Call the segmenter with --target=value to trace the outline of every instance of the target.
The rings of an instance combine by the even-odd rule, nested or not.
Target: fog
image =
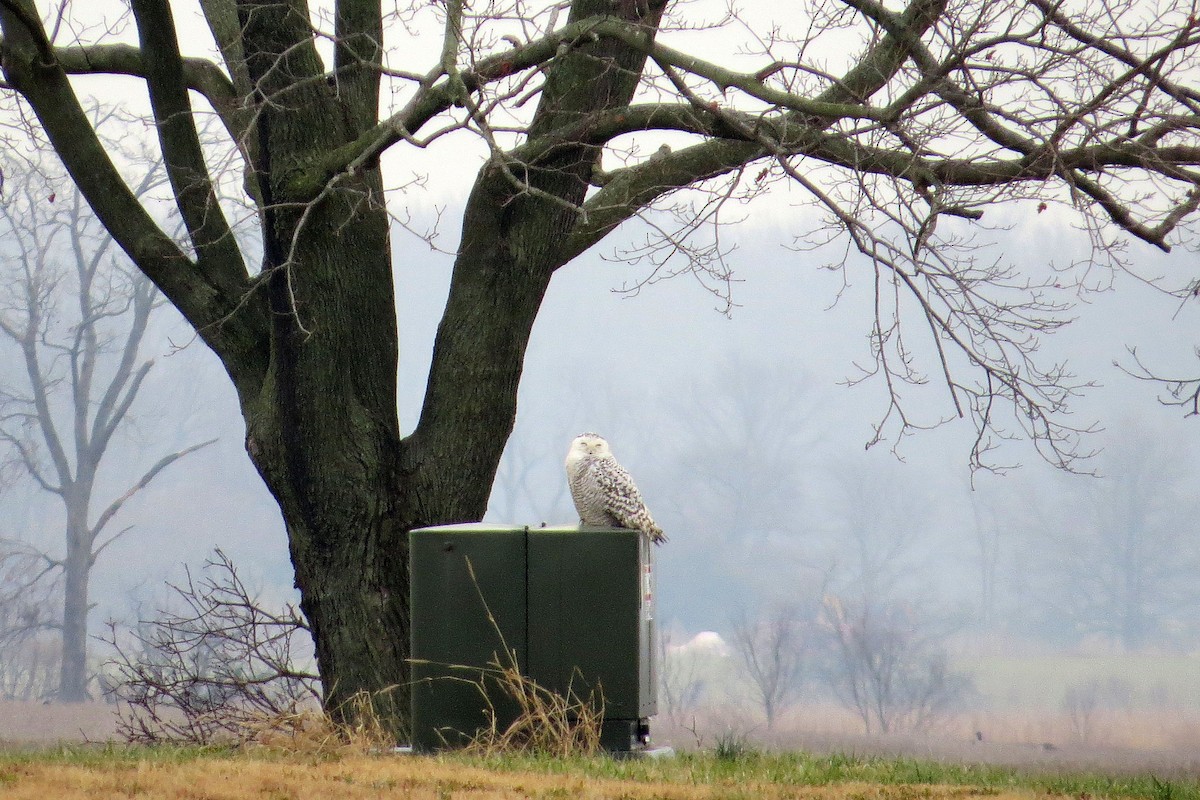
[[[561,467],[566,445],[581,430],[601,432],[633,475],[670,541],[658,551],[658,616],[674,647],[707,630],[728,642],[739,620],[762,618],[780,603],[826,601],[900,604],[964,664],[999,642],[1040,652],[1137,653],[1169,657],[1200,652],[1200,538],[1195,536],[1198,427],[1177,407],[1161,405],[1162,386],[1130,378],[1129,346],[1164,373],[1189,374],[1199,311],[1120,273],[1108,292],[1079,297],[1072,324],[1043,342],[1039,359],[1068,362],[1079,379],[1096,383],[1073,402],[1074,419],[1085,434],[1075,475],[1050,467],[1027,438],[1017,436],[994,453],[1003,470],[973,472],[968,461],[975,432],[968,420],[954,418],[947,392],[933,373],[909,412],[919,424],[946,423],[896,440],[894,431],[868,449],[889,398],[880,380],[844,385],[870,357],[870,274],[853,261],[843,274],[820,269],[819,258],[787,249],[787,229],[751,219],[730,228],[733,309],[689,275],[654,283],[635,293],[618,291],[645,276],[637,268],[590,253],[556,275],[529,346],[516,426],[500,469],[486,519],[505,524],[570,523],[575,519]],[[121,537],[102,553],[93,571],[92,632],[99,635],[108,619],[130,624],[169,601],[168,582],[178,582],[219,547],[269,606],[295,599],[280,513],[243,451],[243,426],[231,388],[218,362],[165,306],[141,352],[157,363],[105,460],[97,491],[100,500],[119,492],[162,453],[215,437],[217,444],[180,460],[134,497],[120,513]],[[419,411],[434,330],[447,292],[450,258],[396,232],[397,299],[401,332],[400,421],[410,431]],[[17,476],[1,496],[6,538],[24,540],[54,555],[62,549],[62,510],[58,500]],[[997,235],[996,258],[1024,258],[1026,268],[1079,258],[1071,232],[1040,233],[1036,257],[1029,252],[1029,233],[1020,228]],[[1187,278],[1193,256],[1137,252],[1139,268]],[[1144,595],[1132,600],[1116,586],[1124,578],[1140,582]],[[98,641],[90,654],[98,669],[107,655]],[[737,661],[723,644],[727,670]]]

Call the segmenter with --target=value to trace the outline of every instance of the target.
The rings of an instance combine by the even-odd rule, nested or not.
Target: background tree
[[[75,703],[89,698],[87,657],[90,574],[98,556],[122,533],[112,524],[124,505],[173,462],[207,443],[166,454],[104,502],[102,470],[115,434],[125,423],[154,361],[140,361],[139,352],[159,296],[153,284],[124,260],[68,179],[48,158],[40,158],[20,162],[12,152],[0,157],[5,193],[0,209],[0,345],[19,375],[8,375],[0,386],[0,441],[10,447],[23,476],[61,501],[64,517],[62,556],[39,552],[42,569],[33,571],[29,591],[41,591],[41,579],[56,579],[61,598],[61,616],[52,623],[44,618],[47,608],[35,609],[39,624],[52,626],[62,637],[58,699]],[[145,195],[161,178],[152,170],[133,188],[136,196]],[[111,127],[111,112],[96,116],[97,127]]]
[[[696,653],[687,651],[680,637],[666,631],[660,631],[657,644],[658,696],[659,711],[674,726],[683,727],[694,712],[698,702],[705,689],[701,660]]]
[[[48,639],[47,630],[53,623],[50,611],[61,588],[61,581],[44,580],[50,568],[45,557],[19,542],[0,539],[0,698],[19,700],[43,700],[55,695],[60,677],[61,649]]]
[[[947,655],[915,616],[912,609],[896,603],[842,603],[837,597],[828,597],[824,605],[823,620],[832,637],[836,652],[826,677],[830,688],[843,705],[858,715],[867,734],[925,729],[964,700],[972,689],[970,678],[951,669]]]
[[[1089,228],[1099,251],[1119,260],[1110,229],[1166,249],[1199,204],[1195,132],[1200,94],[1188,87],[1198,23],[1185,7],[1146,17],[1129,4],[1094,0],[1074,14],[1046,0],[913,0],[897,11],[870,0],[816,0],[791,14],[801,30],[753,39],[745,73],[659,43],[665,1],[579,0],[541,5],[447,3],[387,20],[379,0],[338,0],[323,14],[303,0],[204,0],[201,5],[224,64],[181,52],[169,0],[133,0],[138,45],[51,39],[89,26],[60,23],[71,6],[55,6],[48,26],[33,0],[0,0],[3,80],[37,118],[105,227],[219,356],[238,394],[247,427],[247,450],[284,513],[304,613],[312,626],[327,702],[335,711],[354,692],[405,685],[408,632],[406,532],[415,525],[480,519],[515,414],[516,392],[531,327],[553,272],[672,193],[665,217],[649,215],[652,268],[720,272],[719,251],[675,246],[728,205],[786,180],[818,211],[797,217],[801,242],[838,242],[834,266],[859,269],[844,253],[860,252],[877,294],[867,374],[881,378],[887,400],[878,436],[901,433],[954,416],[970,418],[978,431],[971,458],[982,461],[1000,436],[1031,435],[1054,463],[1070,464],[1075,432],[1059,415],[1076,386],[1063,368],[1036,360],[1038,336],[1065,321],[1055,287],[1069,280],[975,259],[971,236],[984,208],[1009,199],[1060,206]],[[425,147],[442,136],[478,137],[489,153],[468,195],[446,310],[436,336],[423,407],[414,431],[401,437],[396,412],[396,313],[381,155],[390,148]],[[128,188],[82,112],[70,74],[122,73],[145,79],[158,138],[187,236],[182,246],[165,233]],[[250,267],[238,248],[199,141],[190,91],[204,96],[244,158],[245,191],[261,212],[263,263]],[[420,47],[383,48],[424,19],[437,14],[444,47],[417,65]],[[648,131],[683,133],[686,146],[642,158],[623,136]],[[812,41],[835,35],[854,56],[826,69]],[[399,730],[407,713],[403,692],[380,695],[379,710]],[[941,404],[929,403],[924,365],[941,378]],[[667,26],[699,27],[682,4]],[[925,338],[901,336],[901,321],[914,318]]]
[[[764,553],[772,555],[774,575],[792,583],[798,564],[805,562],[813,550],[809,502],[816,448],[821,440],[810,419],[819,400],[809,381],[799,371],[781,375],[768,361],[737,355],[715,362],[706,372],[670,383],[673,415],[655,440],[671,443],[657,457],[643,456],[660,485],[687,487],[684,491],[658,493],[664,501],[653,506],[656,514],[675,517],[685,535],[676,538],[668,555],[693,582],[709,589],[682,608],[671,607],[674,613],[687,614],[690,622],[724,618],[764,581]]]
[[[815,618],[797,602],[775,602],[753,620],[743,614],[732,621],[730,632],[731,645],[741,661],[765,716],[768,730],[773,729],[779,714],[797,700],[803,687],[815,633]]]
[[[1058,619],[1055,627],[1074,637],[1102,636],[1132,652],[1165,638],[1177,640],[1192,627],[1200,602],[1195,576],[1200,568],[1200,550],[1193,529],[1198,507],[1190,490],[1194,459],[1178,441],[1165,440],[1144,423],[1128,420],[1108,434],[1105,450],[1097,457],[1098,478],[1056,486],[1060,494],[1052,500],[1042,495],[1036,504],[1043,512],[1031,524],[1028,551],[1041,554],[1033,560],[1034,588],[1042,596],[1045,613]]]
[[[557,450],[551,453],[547,452],[547,442],[561,441],[562,437],[548,436],[544,426],[534,431],[527,429],[522,431],[519,423],[499,464],[488,509],[489,516],[501,522],[512,523],[521,519],[554,524],[569,522],[576,513],[572,507],[566,481],[558,479],[561,471],[561,458]]]
[[[820,479],[822,494],[830,502],[826,512],[830,528],[825,549],[827,560],[833,564],[831,581],[839,593],[854,597],[862,604],[877,604],[891,602],[922,582],[923,577],[932,569],[928,541],[937,506],[929,487],[908,468],[891,459],[871,458],[869,454],[828,464]]]
[[[990,482],[970,486],[968,497],[971,513],[971,530],[974,536],[975,556],[978,567],[978,610],[975,621],[981,630],[990,630],[996,625],[1000,570],[1005,552],[1004,545],[1014,525],[1013,519],[1005,517],[1005,504],[1003,496],[998,496],[996,487]],[[1011,505],[1013,499],[1007,498]]]

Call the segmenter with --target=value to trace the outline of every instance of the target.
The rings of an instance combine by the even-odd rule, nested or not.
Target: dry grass
[[[519,770],[490,770],[457,759],[352,756],[334,759],[258,759],[249,757],[203,758],[177,763],[121,760],[108,764],[82,765],[30,762],[0,766],[0,795],[7,800],[105,800],[134,797],[162,800],[347,800],[388,797],[437,800],[508,800],[519,798],[601,800],[684,800],[812,798],[818,800],[955,800],[986,796],[998,800],[1027,800],[1044,795],[1031,791],[1013,791],[937,785],[884,785],[856,782],[821,787],[791,786],[753,780],[724,779],[702,784],[664,781],[590,777],[583,774],[548,774]]]
[[[1195,753],[1200,751],[1200,712],[1177,710],[1118,710],[1101,709],[1082,715],[1056,711],[1037,713],[1012,711],[988,712],[972,715],[959,726],[964,732],[971,728],[982,731],[990,740],[1013,742],[1050,742],[1060,746],[1077,745],[1152,751],[1180,750]]]
[[[512,655],[507,666],[494,661],[484,683],[476,683],[487,706],[488,727],[477,732],[467,748],[470,753],[483,756],[492,756],[508,753],[525,753],[562,758],[595,755],[601,750],[601,730],[604,712],[603,698],[594,691],[582,698],[570,685],[563,694],[551,691],[523,674]],[[502,725],[491,694],[495,690],[516,704],[519,713],[509,724]]]
[[[368,693],[358,692],[348,700],[349,712],[346,716],[352,722],[342,723],[336,722],[326,713],[318,709],[309,709],[293,713],[262,717],[247,724],[244,730],[245,736],[237,743],[249,751],[258,749],[290,755],[328,756],[363,755],[391,751],[395,741],[376,714]]]
[[[1200,713],[1182,711],[1130,712],[1098,711],[1093,714],[1086,739],[1079,736],[1079,724],[1062,711],[988,712],[965,713],[951,717],[930,731],[864,735],[861,723],[852,714],[834,706],[799,706],[782,715],[774,730],[767,730],[760,716],[734,708],[708,709],[675,725],[660,716],[653,723],[654,741],[681,750],[711,749],[727,737],[742,737],[749,745],[773,752],[840,753],[928,759],[950,764],[1004,765],[1053,772],[1096,771],[1108,774],[1154,774],[1160,776],[1200,776]]]

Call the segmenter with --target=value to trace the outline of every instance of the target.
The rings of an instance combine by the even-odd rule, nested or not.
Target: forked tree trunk
[[[360,192],[377,197],[377,178],[347,188],[312,210],[309,227],[300,232],[306,256],[302,263],[284,266],[269,262],[296,231],[296,221],[267,215],[275,225],[268,248],[268,290],[273,313],[270,369],[257,391],[240,398],[247,425],[247,451],[283,510],[302,608],[312,626],[328,708],[338,716],[354,711],[345,704],[360,691],[372,691],[374,707],[384,723],[399,730],[407,714],[408,592],[406,532],[418,518],[403,489],[394,379],[397,350],[386,217],[378,202],[354,209]],[[347,272],[374,272],[375,281],[346,280]]]
[[[241,18],[249,72],[266,101],[259,107],[257,177],[265,205],[265,281],[271,316],[269,363],[263,381],[237,381],[243,366],[226,359],[247,423],[247,450],[283,511],[303,610],[312,626],[328,710],[343,719],[356,717],[355,695],[366,693],[384,723],[402,739],[408,722],[409,637],[407,532],[416,526],[478,520],[484,513],[498,464],[514,422],[517,388],[530,331],[554,269],[562,263],[556,252],[576,217],[567,204],[532,198],[493,165],[484,166],[469,199],[447,307],[437,335],[425,403],[415,434],[401,441],[396,412],[397,337],[388,227],[377,166],[343,178],[315,201],[287,197],[291,175],[322,149],[354,137],[361,123],[327,82],[304,80],[316,55],[302,42],[308,22],[280,5],[263,4]],[[629,103],[644,57],[608,41],[588,44],[551,73],[530,136],[536,136],[590,111]],[[532,172],[531,182],[569,203],[583,202],[597,149],[566,144]],[[575,16],[595,14],[602,0],[576,3]]]
[[[166,238],[130,196],[87,122],[29,0],[1,2],[6,78],[29,98],[72,174],[110,231],[219,355],[238,393],[247,428],[246,450],[282,509],[303,610],[312,626],[327,705],[338,717],[354,716],[348,700],[365,691],[386,725],[402,737],[408,716],[408,531],[415,526],[480,519],[514,419],[517,389],[530,330],[553,272],[570,257],[565,244],[598,158],[598,147],[554,135],[593,112],[626,107],[640,79],[645,55],[614,39],[586,38],[555,51],[528,134],[543,154],[518,170],[529,186],[516,186],[494,157],[481,171],[468,202],[447,307],[437,335],[422,417],[411,437],[400,439],[396,405],[397,331],[393,270],[379,164],[367,162],[329,176],[312,173],[330,151],[357,141],[377,121],[382,27],[378,0],[343,0],[337,4],[335,70],[328,72],[316,50],[307,4],[301,0],[207,0],[203,5],[227,59],[249,136],[242,144],[254,170],[247,183],[263,211],[264,256],[261,275],[250,276],[220,215],[194,127],[168,1],[133,0],[146,79],[171,182],[193,246],[187,254]],[[666,1],[573,0],[571,19],[613,14],[644,25],[653,34]]]

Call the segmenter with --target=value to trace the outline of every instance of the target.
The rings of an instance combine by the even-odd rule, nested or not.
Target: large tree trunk
[[[312,627],[328,707],[336,716],[354,716],[348,700],[365,691],[385,723],[400,736],[408,720],[408,531],[415,526],[480,519],[514,419],[517,388],[530,330],[552,274],[568,257],[563,242],[575,224],[599,150],[566,137],[519,171],[538,192],[514,184],[494,159],[482,169],[469,201],[446,312],[438,332],[423,412],[416,431],[402,442],[396,412],[397,329],[390,246],[378,164],[366,162],[324,178],[309,171],[330,151],[355,141],[378,119],[380,4],[375,0],[342,0],[337,4],[335,74],[329,75],[318,56],[305,0],[210,0],[203,4],[232,66],[233,84],[248,102],[246,154],[254,161],[250,184],[262,206],[264,253],[261,275],[249,275],[220,217],[196,132],[186,124],[190,109],[168,1],[134,0],[146,78],[171,181],[193,247],[186,253],[161,234],[124,186],[93,134],[46,37],[28,0],[0,3],[7,78],[30,98],[72,174],[115,237],[218,354],[237,390],[247,426],[247,451],[282,510],[303,608]],[[584,39],[559,52],[546,68],[546,82],[527,138],[546,146],[553,134],[590,113],[628,105],[640,78],[645,56],[612,39]],[[643,3],[575,0],[571,19],[612,13],[655,29],[665,0]]]
[[[272,312],[271,365],[258,391],[241,399],[247,426],[247,450],[283,510],[302,608],[311,625],[328,708],[339,718],[355,712],[346,703],[363,691],[371,691],[374,709],[386,726],[400,731],[407,716],[408,588],[406,531],[420,520],[400,480],[402,447],[396,413],[395,378],[398,339],[393,308],[388,219],[382,207],[377,173],[339,189],[312,207],[298,235],[299,213],[268,212],[267,286]],[[284,248],[297,236],[304,257],[290,262]]]
[[[263,4],[242,19],[249,71],[260,93],[257,172],[265,206],[265,284],[271,312],[270,362],[264,380],[238,386],[247,426],[247,450],[283,510],[302,607],[312,626],[327,706],[338,718],[356,717],[355,695],[366,691],[383,722],[402,737],[408,717],[408,531],[415,526],[475,520],[483,515],[500,457],[514,422],[517,387],[530,331],[575,214],[566,206],[530,197],[492,166],[484,167],[469,201],[446,312],[438,332],[426,400],[418,428],[401,442],[396,413],[397,340],[388,229],[377,168],[367,168],[330,186],[316,199],[291,197],[289,179],[318,151],[353,137],[364,124],[326,82],[306,80],[315,56],[303,42],[307,21],[284,5]],[[552,71],[530,136],[537,136],[592,110],[629,103],[643,59],[610,43],[592,43]],[[571,203],[582,203],[597,151],[567,144],[554,151],[533,175],[538,187]],[[572,13],[580,17],[597,11],[583,4]]]
[[[292,197],[289,180],[318,153],[358,134],[363,121],[334,85],[311,77],[321,73],[302,3],[242,3],[240,8],[248,71],[256,86],[258,162],[255,167],[265,206],[263,281],[270,310],[269,362],[262,380],[237,382],[238,366],[222,355],[238,389],[247,428],[247,451],[283,511],[302,607],[312,627],[327,706],[336,716],[352,716],[351,697],[366,691],[384,724],[400,732],[407,715],[408,585],[405,533],[415,518],[399,487],[401,447],[396,410],[397,337],[387,217],[377,167],[368,167],[314,197]]]

